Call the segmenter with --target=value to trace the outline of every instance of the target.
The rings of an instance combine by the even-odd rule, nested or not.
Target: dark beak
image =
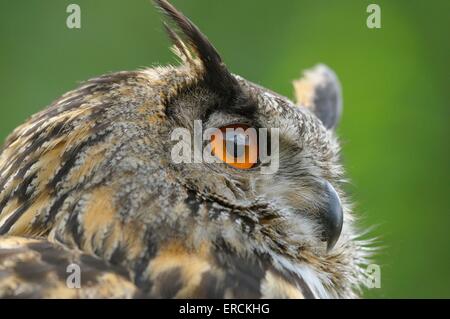
[[[334,247],[340,236],[342,230],[343,222],[343,211],[340,199],[336,191],[332,185],[327,181],[324,184],[326,199],[321,216],[324,227],[324,239],[327,243],[327,251],[330,251]]]

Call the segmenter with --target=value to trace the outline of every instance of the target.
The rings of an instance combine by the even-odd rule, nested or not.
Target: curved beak
[[[333,186],[327,181],[324,184],[326,196],[327,199],[323,208],[321,216],[324,227],[324,239],[327,243],[327,251],[330,251],[334,247],[340,236],[342,230],[343,222],[343,211],[341,203],[339,196]]]

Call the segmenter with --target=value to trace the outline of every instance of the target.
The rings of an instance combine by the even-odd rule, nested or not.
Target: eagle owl
[[[190,20],[165,0],[155,0],[156,5],[169,17],[165,28],[181,61],[180,66],[166,66],[104,75],[87,81],[78,88],[65,94],[45,109],[30,118],[7,138],[0,155],[0,291],[1,297],[69,298],[350,298],[359,296],[368,251],[358,233],[348,200],[341,188],[345,179],[339,156],[339,144],[334,131],[342,109],[340,86],[334,73],[324,65],[315,66],[294,83],[296,102],[292,101],[230,72],[211,43]],[[269,174],[261,174],[262,161],[238,166],[226,161],[178,163],[172,159],[173,141],[171,134],[177,127],[193,133],[195,120],[201,120],[204,128],[278,128],[277,150],[279,167]],[[80,286],[73,288],[68,283],[70,264],[80,268]],[[247,143],[232,135],[232,143],[255,147]],[[256,145],[264,140],[258,136]]]

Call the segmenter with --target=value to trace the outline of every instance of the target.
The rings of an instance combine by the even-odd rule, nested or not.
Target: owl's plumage
[[[350,206],[341,188],[345,178],[339,158],[339,146],[334,130],[342,109],[340,87],[334,72],[321,65],[305,73],[304,77],[295,83],[297,103],[230,73],[217,52],[207,39],[192,23],[165,0],[157,0],[157,5],[169,16],[175,27],[165,26],[182,61],[181,65],[110,74],[89,80],[76,90],[67,93],[18,128],[8,137],[0,156],[0,296],[5,297],[160,297],[214,298],[239,297],[305,298],[356,297],[359,291],[367,254],[355,228]],[[206,127],[220,127],[228,124],[245,123],[254,127],[279,128],[279,169],[271,175],[263,175],[256,169],[240,170],[223,163],[207,163],[175,164],[171,159],[171,133],[177,126],[193,131],[193,121],[201,119]],[[69,263],[80,264],[82,283],[80,290],[66,287],[66,268]]]

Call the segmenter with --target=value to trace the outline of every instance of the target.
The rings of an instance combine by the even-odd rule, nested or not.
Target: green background
[[[365,297],[450,297],[450,227],[449,124],[449,23],[450,1],[373,1],[381,6],[382,29],[367,29],[366,22],[368,1],[231,0],[223,1],[201,0],[173,0],[208,36],[218,49],[233,72],[288,96],[292,96],[291,80],[298,77],[301,71],[319,62],[327,63],[338,73],[344,88],[344,112],[339,131],[343,144],[343,157],[352,182],[348,187],[364,225],[377,225],[372,235],[379,237],[380,252],[375,260],[381,265],[381,288],[367,291]],[[0,139],[4,139],[13,128],[81,81],[106,72],[133,69],[177,61],[168,50],[169,43],[162,29],[160,16],[147,0],[70,0],[0,0]],[[66,7],[70,2],[81,5],[82,29],[72,31],[66,27]]]

